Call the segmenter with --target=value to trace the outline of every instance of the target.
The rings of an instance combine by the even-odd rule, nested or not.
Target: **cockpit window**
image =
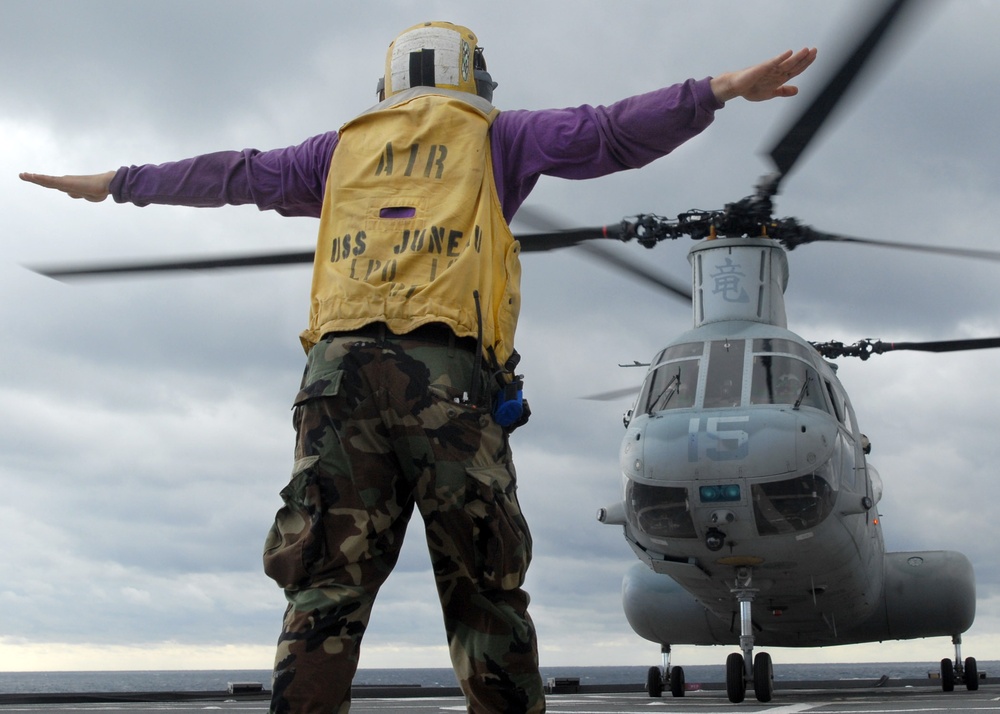
[[[704,343],[699,342],[693,343],[684,343],[670,346],[660,352],[654,359],[653,364],[657,365],[663,362],[678,359],[697,357],[702,356],[704,349]]]
[[[651,414],[670,409],[690,408],[694,406],[698,383],[699,365],[698,360],[685,360],[666,364],[657,369],[647,381],[648,390],[643,393],[645,400],[642,404],[642,413]]]
[[[745,340],[718,340],[710,343],[710,354],[705,389],[704,408],[720,408],[741,406],[745,345]]]
[[[639,413],[652,414],[671,409],[689,408],[694,406],[697,392],[700,358],[704,350],[704,343],[686,343],[672,346],[657,355],[654,364],[660,364],[647,378],[639,397],[638,406]]]
[[[754,339],[753,350],[756,353],[783,353],[797,356],[805,360],[809,361],[816,357],[815,349],[791,340],[774,338]]]
[[[823,394],[824,387],[813,368],[799,359],[782,355],[755,355],[753,363],[751,393],[751,404],[787,404],[795,406],[807,406],[827,411],[826,403]]]

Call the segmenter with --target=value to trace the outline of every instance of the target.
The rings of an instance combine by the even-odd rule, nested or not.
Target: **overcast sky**
[[[386,48],[397,32],[426,19],[447,19],[473,27],[485,47],[500,109],[606,103],[667,84],[741,68],[790,48],[818,46],[820,59],[800,80],[802,97],[763,104],[732,101],[704,134],[645,169],[587,182],[542,179],[528,203],[570,226],[611,223],[640,212],[672,216],[691,208],[713,209],[746,196],[769,167],[761,153],[823,81],[872,4],[867,0],[753,0],[422,2],[246,1],[4,0],[0,5],[0,326],[0,520],[9,539],[0,551],[0,669],[270,668],[280,624],[283,595],[260,571],[260,550],[292,465],[290,406],[305,360],[296,338],[308,315],[308,267],[61,284],[34,274],[24,265],[311,247],[318,222],[277,217],[246,207],[206,210],[77,202],[19,181],[17,172],[88,173],[225,149],[281,147],[336,127],[372,104]],[[617,364],[646,359],[692,323],[688,306],[571,251],[524,258],[524,307],[517,341],[533,417],[513,438],[522,504],[534,534],[535,556],[528,580],[544,665],[657,664],[660,649],[631,633],[620,608],[620,579],[635,559],[617,528],[599,525],[593,513],[619,497],[618,446],[629,401],[591,402],[577,397],[639,383],[642,374]],[[831,232],[920,243],[995,248],[1000,169],[996,135],[999,3],[988,0],[936,1],[889,50],[785,184],[776,211]],[[1000,564],[997,557],[999,351],[954,355],[889,354],[839,368],[886,488],[879,511],[892,550],[953,549],[967,553],[977,572],[979,608],[963,654],[1000,660]],[[996,288],[999,264],[859,247],[817,245],[790,254],[789,326],[810,340],[927,340],[1000,335]],[[422,529],[414,522],[400,563],[378,598],[361,667],[449,666]],[[940,660],[954,652],[947,637],[913,643],[772,653],[775,662]],[[687,241],[657,247],[619,246],[620,251],[681,279],[688,275]],[[674,664],[724,663],[726,649],[678,647]]]

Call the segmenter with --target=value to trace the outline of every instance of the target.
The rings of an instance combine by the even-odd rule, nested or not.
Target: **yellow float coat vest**
[[[426,323],[444,323],[459,337],[482,337],[484,352],[492,351],[501,366],[511,356],[520,303],[519,246],[503,217],[493,175],[488,128],[499,111],[473,95],[431,88],[414,88],[394,96],[343,126],[332,158],[321,215],[312,287],[310,325],[301,338],[307,350],[327,333],[352,331],[373,322],[383,322],[394,334],[404,334]]]

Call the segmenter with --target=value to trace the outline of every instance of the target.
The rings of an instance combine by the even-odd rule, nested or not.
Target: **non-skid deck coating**
[[[644,691],[593,691],[600,688],[584,687],[580,693],[550,694],[547,698],[547,711],[554,714],[649,714],[658,712],[710,714],[716,713],[767,712],[771,714],[850,714],[865,712],[881,714],[925,714],[929,712],[1000,712],[1000,682],[986,679],[975,693],[961,688],[947,694],[925,680],[889,682],[877,687],[869,683],[811,682],[777,683],[773,699],[767,703],[757,702],[751,690],[742,704],[730,704],[723,688],[717,686],[689,692],[683,697],[650,698]],[[205,714],[212,712],[265,714],[268,706],[267,696],[234,696],[218,693],[172,695],[160,693],[148,695],[146,701],[133,701],[143,695],[64,695],[34,698],[0,694],[0,714],[24,712],[28,714],[98,712],[124,712],[128,714]],[[358,714],[429,714],[465,711],[464,699],[454,691],[415,687],[405,691],[372,687],[356,691],[351,711]]]

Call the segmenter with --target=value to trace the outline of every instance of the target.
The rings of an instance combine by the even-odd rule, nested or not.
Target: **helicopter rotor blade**
[[[609,391],[596,394],[579,397],[581,399],[593,401],[611,401],[634,395],[638,393],[640,389],[640,385],[632,385],[634,386]]]
[[[909,342],[884,342],[880,340],[863,340],[852,345],[847,345],[837,342],[831,342],[819,344],[813,343],[816,348],[824,357],[833,358],[848,356],[860,358],[865,361],[872,355],[901,350],[940,353],[1000,348],[1000,337],[989,338],[973,338],[939,341]]]
[[[550,209],[530,204],[522,204],[517,210],[510,224],[524,226],[536,232],[553,233],[565,228],[567,222]]]
[[[551,241],[558,244],[551,247],[576,246],[578,250],[606,264],[612,265],[635,277],[639,278],[658,288],[690,302],[692,298],[688,282],[677,280],[650,270],[644,266],[623,257],[609,250],[605,246],[582,241],[594,238],[619,238],[621,226],[562,230],[558,229],[559,221],[552,213],[534,206],[521,206],[516,215],[517,220],[532,228],[545,231],[518,237],[523,251],[542,250],[550,249],[546,242]]]
[[[309,251],[270,253],[208,258],[179,258],[167,260],[139,261],[133,262],[28,266],[32,271],[44,276],[60,280],[197,270],[252,268],[314,263],[315,252]],[[602,226],[528,234],[519,237],[522,252],[543,252],[577,245],[584,241],[603,238],[617,240],[618,227]]]
[[[233,257],[197,258],[109,264],[49,266],[41,266],[29,268],[37,273],[50,278],[61,279],[176,271],[258,267],[312,263],[314,259],[314,251],[301,251],[297,252],[269,253]]]
[[[1000,261],[1000,251],[949,246],[941,246],[902,242],[847,236],[839,234],[828,233],[805,227],[795,238],[790,239],[786,244],[790,249],[796,247],[801,244],[813,242],[832,242],[862,245],[958,257],[995,261]]]
[[[579,245],[578,249],[604,263],[610,264],[633,276],[637,277],[690,303],[692,299],[689,283],[660,274],[608,250],[603,246],[590,243]]]
[[[975,338],[956,340],[920,342],[907,342],[881,343],[882,352],[905,350],[939,353],[996,348],[1000,347],[1000,337],[996,338]]]
[[[519,233],[514,234],[520,243],[522,252],[541,252],[578,245],[582,242],[594,239],[618,239],[621,232],[620,226],[604,226],[566,229],[564,221],[560,221],[552,212],[533,205],[522,205],[515,214],[514,222],[525,226],[534,232],[524,234]]]
[[[912,4],[912,0],[891,0],[877,17],[854,49],[845,59],[817,96],[768,152],[777,172],[769,189],[772,196],[778,192],[778,184],[788,174],[830,116],[861,72],[908,4]]]
[[[570,229],[526,234],[516,236],[521,246],[521,252],[544,252],[568,247],[579,246],[586,241],[597,239],[605,239],[618,240],[618,234],[621,229],[617,226],[601,226],[595,227]]]

